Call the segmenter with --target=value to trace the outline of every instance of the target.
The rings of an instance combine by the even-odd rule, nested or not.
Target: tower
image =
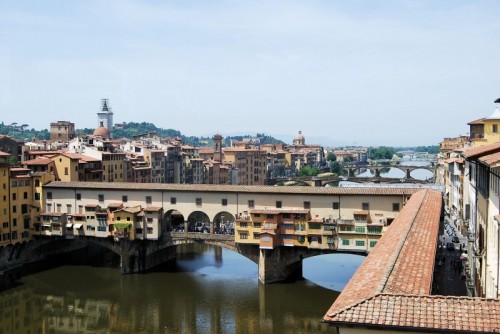
[[[110,138],[112,138],[113,122],[113,113],[110,108],[109,105],[108,99],[102,99],[102,107],[101,111],[97,113],[98,119],[98,127],[103,127],[107,129],[110,135]]]
[[[214,161],[222,162],[222,141],[223,137],[219,134],[215,134],[213,138],[214,144],[214,155],[213,157]]]

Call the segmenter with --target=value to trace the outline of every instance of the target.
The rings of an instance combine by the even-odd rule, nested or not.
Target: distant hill
[[[186,136],[182,135],[180,131],[172,129],[164,129],[156,127],[154,124],[145,122],[141,123],[130,122],[125,124],[122,129],[113,129],[113,138],[132,138],[136,135],[143,134],[150,132],[154,132],[161,137],[173,138],[178,137],[182,139],[185,144],[196,146],[208,146],[213,144],[212,137],[206,137]],[[26,142],[34,139],[43,140],[50,140],[50,133],[48,129],[38,130],[33,129],[28,129],[29,125],[14,123],[7,125],[2,122],[0,124],[0,135],[6,135],[11,137],[16,140]],[[231,136],[225,137],[225,146],[230,146],[233,139],[239,141],[245,138],[258,138],[261,144],[272,143],[282,143],[281,141],[269,136],[262,134],[258,134],[255,136]],[[92,128],[76,129],[76,134],[92,134],[96,130]]]
[[[22,124],[18,125],[18,123],[13,123],[9,125],[4,124],[4,122],[0,122],[0,134],[9,136],[16,140],[26,142],[34,139],[35,138],[41,140],[46,140],[50,139],[50,132],[46,129],[42,130],[28,129],[29,125],[27,124]]]

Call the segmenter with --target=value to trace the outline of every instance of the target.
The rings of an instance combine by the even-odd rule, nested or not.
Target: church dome
[[[93,136],[96,136],[104,138],[109,138],[109,132],[107,128],[103,127],[99,127],[95,129],[93,133]]]
[[[494,111],[493,114],[487,117],[486,118],[486,119],[491,120],[499,120],[500,118],[500,110],[497,106]]]
[[[294,145],[305,145],[305,140],[304,136],[303,136],[301,131],[299,131],[297,135],[295,137],[293,141]]]

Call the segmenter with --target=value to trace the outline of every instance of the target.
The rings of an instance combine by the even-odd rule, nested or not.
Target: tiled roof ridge
[[[377,290],[376,293],[382,293],[387,285],[389,279],[391,275],[394,270],[402,250],[406,242],[407,238],[410,233],[418,215],[419,214],[423,204],[427,199],[429,195],[429,191],[426,190],[424,195],[418,204],[418,208],[412,213],[412,218],[408,220],[412,223],[406,224],[406,230],[404,236],[399,239],[399,242],[396,248],[398,250],[393,253],[391,258],[391,262],[385,273],[384,278]]]
[[[383,303],[384,297],[390,300],[394,298],[413,299],[423,301],[427,300],[438,304],[440,300],[450,302],[452,306],[457,302],[471,302],[476,304],[481,303],[500,303],[498,299],[492,298],[460,296],[426,295],[407,294],[397,293],[378,293],[349,306],[330,315],[331,318],[341,316],[345,313],[349,316],[348,312],[353,311],[357,308],[363,308],[364,304],[368,306],[372,303],[377,303],[378,300]],[[491,319],[479,322],[479,326],[476,325],[471,327],[466,324],[456,325],[456,322],[462,321],[455,318],[455,323],[446,322],[445,327],[441,327],[439,331],[463,333],[500,333],[500,323]],[[438,329],[433,326],[429,326],[420,322],[420,326],[415,327],[415,325],[407,324],[391,324],[396,327],[414,330],[418,328],[423,329]],[[351,318],[352,320],[345,318],[342,320],[337,320],[337,323],[341,323],[355,325],[359,324],[359,318]],[[371,326],[378,327],[382,324],[376,321],[368,323]],[[386,328],[387,324],[383,324],[382,327]],[[498,307],[493,307],[493,309],[498,309]],[[326,321],[323,318],[322,322]],[[432,312],[433,307],[430,308]],[[393,311],[389,309],[387,311]]]

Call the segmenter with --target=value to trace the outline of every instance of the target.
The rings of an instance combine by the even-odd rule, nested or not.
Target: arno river
[[[304,260],[304,279],[295,282],[264,285],[258,283],[258,266],[239,254],[226,249],[198,244],[178,246],[176,265],[162,271],[144,274],[121,275],[118,268],[100,268],[85,266],[63,266],[23,277],[20,286],[0,293],[0,333],[253,333],[331,333],[335,330],[319,321],[365,257],[341,254],[319,256]]]
[[[363,260],[362,256],[342,254],[324,255],[303,260],[304,280],[266,285],[258,284],[258,266],[238,253],[218,247],[194,244],[178,246],[176,264],[170,268],[148,274],[121,275],[119,268],[103,268],[84,266],[63,266],[23,277],[18,286],[0,293],[0,334],[13,333],[37,334],[54,333],[322,333],[334,333],[334,329],[320,322],[323,316]],[[390,167],[382,176],[399,178],[405,176],[402,171]],[[424,179],[432,175],[429,171],[418,170],[413,177]]]

